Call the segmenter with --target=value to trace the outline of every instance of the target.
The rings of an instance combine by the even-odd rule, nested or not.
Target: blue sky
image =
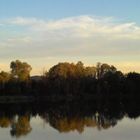
[[[140,19],[137,17],[139,17],[140,9],[139,4],[140,6],[140,1],[138,0],[1,0],[0,9],[0,17],[3,18],[19,16],[31,17],[46,18],[54,19],[55,18],[61,18],[70,16],[87,15],[107,16],[112,16],[127,20],[132,20],[138,22],[136,23],[140,23]]]
[[[92,65],[99,61],[114,64],[120,69],[125,72],[132,71],[136,71],[140,72],[140,35],[140,20],[139,16],[140,10],[139,6],[140,2],[139,0],[0,0],[0,46],[1,50],[0,55],[1,59],[0,64],[0,70],[5,70],[9,71],[9,65],[10,61],[17,59],[29,62],[33,66],[33,70],[32,74],[40,74],[43,68],[47,69],[58,62],[63,61],[75,62],[81,60],[87,65]]]

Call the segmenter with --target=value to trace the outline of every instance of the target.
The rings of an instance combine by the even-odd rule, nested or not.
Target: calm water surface
[[[0,139],[5,140],[17,139],[24,140],[43,140],[47,139],[52,140],[69,140],[73,139],[80,140],[94,140],[92,139],[101,140],[101,139],[108,140],[139,140],[140,136],[140,118],[136,120],[131,120],[127,118],[125,118],[119,122],[118,123],[115,127],[110,127],[106,129],[99,130],[97,127],[98,126],[92,127],[85,126],[83,132],[79,132],[78,130],[74,130],[67,132],[61,132],[51,126],[38,116],[37,117],[33,117],[30,121],[30,125],[32,129],[28,134],[24,135],[24,134],[18,137],[12,137],[10,133],[11,129],[11,127],[5,128],[1,128],[0,131]]]
[[[12,140],[16,139],[23,140],[47,140],[45,139],[54,140],[92,140],[94,139],[99,140],[103,139],[104,140],[140,140],[140,121],[139,112],[140,112],[138,108],[136,109],[135,103],[125,106],[125,104],[120,104],[115,103],[115,105],[107,104],[103,103],[103,106],[95,103],[75,103],[65,103],[51,104],[26,104],[18,105],[20,104],[8,105],[0,105],[0,140]]]

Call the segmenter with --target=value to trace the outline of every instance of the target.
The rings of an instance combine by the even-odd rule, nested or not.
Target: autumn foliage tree
[[[12,61],[10,65],[11,71],[11,73],[13,77],[18,79],[20,81],[25,81],[29,80],[31,69],[32,71],[32,68],[28,63],[19,61],[20,60],[15,60],[17,61]]]
[[[10,77],[10,73],[2,71],[0,73],[0,89],[4,89],[5,88],[5,84],[9,81],[11,76]]]

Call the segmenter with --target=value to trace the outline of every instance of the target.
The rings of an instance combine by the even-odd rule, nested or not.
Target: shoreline
[[[66,102],[73,101],[78,101],[78,100],[82,101],[103,100],[101,99],[106,100],[110,100],[110,99],[112,100],[113,99],[122,101],[120,100],[124,99],[128,99],[133,100],[137,98],[130,96],[126,95],[120,96],[113,96],[115,95],[109,96],[102,96],[92,95],[86,96],[88,95],[84,96],[75,97],[73,96],[62,96],[64,97],[57,96],[53,97],[55,96],[41,96],[43,97],[35,96],[26,96],[20,95],[18,96],[0,96],[0,102],[1,104],[16,103],[24,103],[39,102],[53,102],[68,101]]]

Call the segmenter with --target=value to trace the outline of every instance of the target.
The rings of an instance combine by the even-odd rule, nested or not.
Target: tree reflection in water
[[[12,136],[14,136],[19,137],[23,135],[27,135],[31,130],[32,129],[30,125],[30,119],[29,115],[26,115],[22,116],[18,116],[18,117],[17,121],[16,118],[11,124],[11,131],[10,131]]]
[[[138,99],[133,100],[127,99],[121,99],[114,98],[116,99],[102,99],[83,101],[71,101],[47,102],[43,102],[16,104],[1,104],[0,107],[0,126],[1,128],[5,128],[9,127],[11,128],[10,132],[11,136],[17,137],[24,136],[30,133],[32,129],[32,126],[30,125],[30,121],[32,117],[34,117],[38,116],[42,119],[52,127],[60,132],[67,133],[71,131],[76,131],[80,133],[82,133],[86,127],[97,128],[98,130],[107,129],[108,129],[117,125],[117,122],[121,120],[125,117],[132,118],[130,119],[135,119],[139,117],[140,113],[140,104]]]

